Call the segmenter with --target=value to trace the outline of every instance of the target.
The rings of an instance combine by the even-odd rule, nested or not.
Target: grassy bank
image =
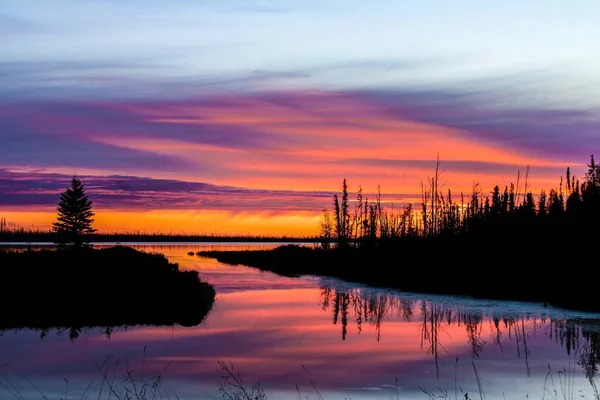
[[[245,265],[287,276],[312,275],[328,276],[378,287],[385,287],[411,292],[464,295],[480,298],[545,302],[560,307],[588,311],[600,311],[600,299],[595,295],[597,284],[593,279],[585,279],[585,270],[569,269],[568,263],[563,265],[550,250],[544,255],[531,252],[516,261],[507,256],[505,262],[496,264],[494,260],[498,253],[489,246],[479,247],[477,251],[467,250],[470,243],[462,243],[457,239],[448,239],[438,242],[415,238],[411,240],[404,240],[389,248],[374,249],[352,248],[341,250],[327,250],[296,246],[282,246],[272,250],[242,251],[221,251],[199,252],[201,256],[215,258],[220,262],[236,265]]]
[[[48,393],[42,392],[31,380],[21,376],[27,383],[24,390],[20,390],[12,379],[5,377],[0,382],[14,398],[21,399],[85,399],[89,398],[127,400],[135,399],[140,400],[221,398],[231,400],[265,400],[273,398],[260,381],[248,383],[243,377],[243,373],[231,363],[219,361],[220,384],[213,390],[219,394],[200,393],[180,396],[176,386],[169,378],[169,363],[160,371],[150,370],[143,365],[137,370],[129,366],[128,361],[125,368],[108,355],[97,369],[94,377],[83,391],[70,389],[68,380],[57,382],[56,389]],[[399,378],[390,379],[388,384],[383,385],[379,394],[371,392],[366,394],[369,399],[396,400],[409,397],[414,398],[416,393],[424,400],[486,400],[488,395],[499,397],[499,393],[487,393],[484,384],[494,380],[494,376],[481,376],[474,361],[471,361],[475,382],[459,380],[455,369],[453,387],[442,388],[437,381],[435,393],[417,385],[409,388],[401,387]],[[544,379],[536,393],[541,394],[541,400],[573,400],[577,398],[587,400],[596,400],[600,398],[597,379],[588,379],[589,385],[575,388],[576,375],[571,369],[553,370],[549,365]],[[347,390],[341,388],[337,391],[345,391],[345,395],[332,396],[319,388],[319,377],[313,378],[308,368],[300,364],[302,371],[298,376],[298,383],[290,387],[289,398],[325,400],[342,399],[347,400],[364,398],[359,394],[355,397],[351,397]],[[505,392],[500,393],[502,399],[512,399],[511,393],[516,387],[507,387]],[[460,361],[457,357],[454,366]],[[590,393],[588,398],[584,392]],[[35,395],[28,396],[29,392]]]
[[[70,248],[62,250],[17,251],[0,251],[0,289],[5,307],[0,323],[0,330],[30,328],[44,331],[51,328],[74,328],[72,334],[86,327],[111,327],[141,325],[172,325],[195,326],[202,322],[211,309],[214,301],[215,293],[213,286],[201,281],[196,271],[180,271],[177,264],[172,264],[162,255],[145,253],[126,247],[116,246],[104,249],[82,248]]]

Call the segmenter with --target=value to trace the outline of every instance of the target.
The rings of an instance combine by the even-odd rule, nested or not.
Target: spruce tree
[[[96,231],[92,226],[94,213],[92,211],[92,201],[88,199],[83,185],[77,177],[73,177],[69,188],[60,195],[60,200],[57,207],[58,214],[57,221],[53,225],[55,231],[57,235],[57,244],[62,245],[71,244],[78,247],[86,244],[85,235]]]
[[[600,222],[600,164],[596,164],[593,154],[590,156],[590,164],[588,164],[589,171],[585,175],[585,179],[582,185],[582,210],[585,217],[590,226],[594,226]]]

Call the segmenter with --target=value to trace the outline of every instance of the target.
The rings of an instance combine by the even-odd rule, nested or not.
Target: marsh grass
[[[52,394],[46,393],[30,379],[10,365],[1,365],[0,369],[9,370],[12,376],[0,375],[0,384],[14,399],[21,400],[32,399],[25,393],[34,392],[37,399],[50,400],[82,400],[86,399],[105,400],[163,400],[180,399],[177,394],[164,378],[171,363],[170,361],[159,371],[152,370],[146,363],[146,347],[140,365],[136,366],[131,365],[127,359],[123,360],[108,354],[100,364],[94,365],[95,369],[94,376],[83,389],[76,392],[70,385],[69,380],[65,379],[64,389],[56,391]],[[25,386],[18,384],[24,382]]]
[[[570,367],[565,367],[561,370],[553,371],[548,363],[548,370],[545,377],[542,392],[541,400],[574,400],[578,398],[585,400],[600,400],[600,393],[596,379],[588,379],[592,389],[592,397],[588,398],[582,390],[575,391],[575,371]],[[250,386],[245,386],[239,370],[230,363],[218,362],[224,374],[220,389],[223,398],[229,400],[267,400],[267,394],[258,382]],[[458,356],[455,361],[454,378],[454,388],[453,393],[437,385],[438,392],[433,392],[419,386],[419,388],[429,400],[487,400],[486,394],[483,383],[474,361],[471,362],[476,383],[477,391],[475,395],[471,394],[458,385],[457,372]],[[306,374],[317,400],[325,400],[306,367],[302,363],[301,366]],[[401,396],[398,378],[396,376],[395,381],[396,396],[388,396],[387,400],[401,400]],[[301,393],[298,385],[295,386],[299,400],[310,398]],[[504,392],[502,396],[503,400],[510,399]],[[348,393],[344,400],[353,400]],[[524,399],[532,399],[529,394]]]
[[[65,379],[64,389],[55,390],[53,394],[45,393],[31,380],[8,364],[0,365],[0,373],[9,370],[16,379],[12,379],[4,374],[0,374],[0,387],[4,388],[15,400],[28,400],[33,398],[19,388],[19,380],[26,383],[27,388],[34,392],[37,399],[50,400],[82,400],[86,399],[105,400],[178,400],[181,398],[165,378],[172,362],[168,362],[159,370],[152,370],[146,361],[146,346],[139,365],[132,366],[127,359],[123,360],[108,354],[101,363],[96,365],[94,375],[84,389],[76,393],[69,385],[69,381]],[[248,383],[244,380],[241,371],[230,362],[218,361],[221,382],[218,388],[218,397],[208,395],[214,399],[221,398],[227,400],[266,400],[270,398],[260,382]],[[578,398],[585,400],[600,400],[597,380],[589,379],[593,395],[589,399],[581,390],[575,391],[575,374],[573,369],[565,367],[561,370],[555,371],[548,365],[540,400],[574,400]],[[477,389],[476,394],[469,393],[457,384],[457,372],[455,368],[453,392],[437,385],[437,391],[433,392],[418,386],[428,400],[487,400],[485,389],[474,361],[472,363]],[[301,364],[317,400],[326,400],[305,365]],[[382,400],[398,400],[402,398],[398,378],[395,378],[395,394],[382,396]],[[299,400],[312,398],[301,392],[297,384],[295,387]],[[347,393],[343,400],[352,400],[352,396]],[[527,395],[524,399],[538,398]],[[512,398],[502,394],[504,400]],[[459,363],[457,357],[455,366]],[[192,396],[191,398],[205,398]]]
[[[268,397],[258,382],[249,386],[244,383],[239,369],[235,368],[232,363],[227,363],[223,361],[218,362],[222,374],[221,377],[222,380],[219,388],[219,392],[222,398],[229,400],[264,400]]]
[[[541,400],[574,400],[577,398],[587,400],[588,398],[581,389],[575,392],[575,375],[574,370],[570,366],[554,372],[548,363],[548,370],[545,377],[542,391]],[[457,385],[456,370],[455,368],[455,378],[454,396],[446,389],[439,387],[437,393],[432,392],[420,387],[421,391],[431,400],[458,400],[460,395],[460,399],[465,400],[487,400],[485,391],[476,366],[474,361],[472,363],[473,369],[476,380],[477,388],[477,394],[474,396]],[[593,395],[591,399],[596,400],[600,400],[600,393],[598,389],[596,379],[588,379],[591,386]],[[503,399],[507,399],[506,394],[502,394]],[[532,399],[528,394],[525,399]],[[457,357],[456,363],[459,363]]]

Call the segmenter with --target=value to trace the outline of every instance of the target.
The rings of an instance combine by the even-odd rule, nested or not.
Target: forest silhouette
[[[600,168],[592,154],[584,179],[572,176],[569,167],[557,187],[534,195],[530,190],[527,173],[521,186],[520,175],[515,185],[495,186],[490,195],[484,195],[480,186],[476,184],[468,197],[462,193],[456,197],[450,190],[441,191],[440,177],[443,171],[438,157],[434,174],[422,186],[422,202],[416,207],[411,203],[402,208],[386,208],[379,193],[372,199],[365,198],[360,187],[351,206],[346,179],[340,195],[334,195],[332,210],[324,210],[321,226],[320,245],[317,249],[295,246],[283,246],[270,251],[200,252],[202,256],[214,257],[223,262],[248,265],[290,276],[307,274],[331,276],[372,285],[417,292],[467,295],[486,298],[540,301],[561,307],[600,312],[600,299],[596,296],[597,284],[593,278],[598,259],[596,249],[600,224]]]

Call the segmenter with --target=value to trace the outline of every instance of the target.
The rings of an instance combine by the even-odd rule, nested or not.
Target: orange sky
[[[131,232],[135,231],[169,233],[212,234],[269,235],[308,236],[318,234],[320,213],[297,212],[275,215],[270,215],[258,212],[234,214],[228,211],[168,210],[138,211],[117,211],[109,210],[97,210],[94,225],[100,232]],[[49,211],[1,211],[0,215],[6,217],[7,221],[19,221],[19,225],[26,228],[37,228],[48,229],[56,219],[56,213]]]
[[[525,127],[487,122],[498,120],[476,108],[465,109],[453,104],[431,106],[426,119],[406,105],[390,113],[390,106],[356,94],[309,92],[284,95],[282,102],[267,96],[221,95],[187,102],[121,103],[86,103],[49,109],[19,110],[32,117],[18,121],[31,132],[53,139],[42,146],[33,141],[17,161],[0,160],[0,171],[5,183],[0,184],[0,215],[24,227],[49,228],[53,222],[56,200],[72,175],[79,175],[96,207],[96,228],[102,231],[128,231],[271,235],[312,235],[317,233],[321,210],[331,205],[332,193],[341,191],[341,181],[347,177],[351,198],[360,185],[372,197],[378,188],[398,205],[419,200],[420,184],[433,174],[438,153],[444,170],[440,181],[456,195],[463,191],[468,195],[476,182],[488,193],[497,184],[503,186],[516,181],[519,170],[523,187],[527,165],[531,166],[528,184],[534,193],[556,187],[567,166],[571,166],[576,175],[583,176],[586,158],[575,158],[573,154],[585,154],[589,149],[570,149],[568,137],[561,145],[546,132],[529,127],[529,132],[520,136],[515,133]]]

